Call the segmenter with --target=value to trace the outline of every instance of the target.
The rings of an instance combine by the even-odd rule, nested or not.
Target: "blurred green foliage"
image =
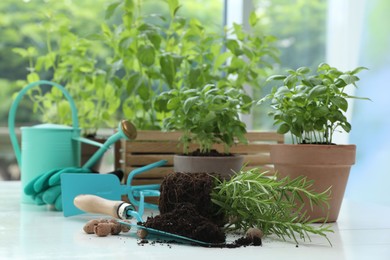
[[[49,35],[52,40],[57,37],[56,32],[60,32],[62,27],[79,36],[84,37],[98,32],[105,17],[105,8],[114,1],[102,0],[67,1],[63,0],[26,0],[22,1],[4,0],[0,2],[0,93],[1,97],[0,108],[0,125],[5,125],[11,100],[9,97],[26,84],[25,80],[31,66],[27,59],[12,51],[12,49],[34,47],[28,55],[41,55],[47,52],[47,33],[51,25],[53,30]],[[325,58],[327,0],[254,0],[256,11],[260,18],[257,28],[265,33],[274,35],[279,39],[278,46],[281,51],[281,66],[278,71],[283,71],[285,67],[307,66],[312,68]],[[180,15],[184,17],[194,17],[208,25],[208,29],[216,31],[222,30],[223,10],[223,0],[182,1],[183,6],[180,10]],[[253,112],[254,128],[272,128],[271,120],[266,119],[268,111],[266,107],[258,107]],[[32,103],[22,102],[17,114],[17,122],[36,121],[40,119],[39,114],[31,115]],[[143,12],[151,13],[155,10],[168,13],[162,1],[143,0]],[[109,54],[106,49],[101,46],[94,46],[94,53],[98,53],[97,62],[104,59]],[[260,91],[255,91],[255,98],[259,98],[271,90],[266,88]],[[40,78],[51,79],[53,72],[49,70]],[[110,20],[113,24],[121,20],[120,16],[115,16]],[[66,24],[55,24],[61,20],[67,20]]]
[[[40,0],[26,0],[22,1],[4,0],[0,2],[1,13],[0,18],[0,91],[2,101],[0,107],[0,126],[6,124],[8,112],[11,101],[10,97],[26,84],[26,75],[32,81],[39,78],[33,73],[36,66],[47,66],[48,70],[41,70],[38,76],[42,79],[53,80],[53,69],[48,67],[50,56],[46,54],[52,52],[49,48],[64,51],[63,38],[67,38],[68,47],[67,51],[71,52],[76,45],[79,52],[73,52],[73,58],[77,59],[77,55],[89,55],[93,52],[93,62],[98,64],[111,55],[103,45],[95,44],[91,52],[81,52],[82,48],[92,48],[92,41],[80,43],[80,38],[87,39],[91,35],[98,33],[101,29],[101,25],[105,20],[106,7],[114,1],[103,0],[66,1]],[[222,29],[222,20],[223,1],[185,1],[180,13],[184,16],[197,18],[207,22],[209,29],[217,31]],[[38,111],[30,112],[33,108],[32,102],[28,100],[23,100],[17,114],[17,122],[33,122],[41,120],[41,116]],[[163,8],[163,1],[144,0],[142,11],[147,15],[157,10],[168,15],[168,10]],[[111,18],[110,22],[114,24],[122,18],[118,15]],[[35,57],[46,56],[46,61],[43,57],[39,62]],[[70,42],[72,36],[75,43]],[[42,90],[47,93],[47,88]],[[63,112],[66,113],[66,107]]]

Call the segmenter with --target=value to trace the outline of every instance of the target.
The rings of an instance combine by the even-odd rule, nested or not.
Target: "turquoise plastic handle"
[[[77,110],[74,102],[72,98],[65,88],[59,84],[49,81],[43,80],[31,83],[21,90],[13,102],[10,109],[8,119],[8,124],[10,137],[11,141],[15,154],[19,167],[22,166],[20,146],[19,145],[15,131],[15,117],[18,106],[22,98],[26,93],[30,89],[36,86],[43,85],[50,85],[59,89],[60,89],[68,101],[69,101],[72,112],[72,116],[73,126],[74,129],[78,129],[79,127],[78,123]]]

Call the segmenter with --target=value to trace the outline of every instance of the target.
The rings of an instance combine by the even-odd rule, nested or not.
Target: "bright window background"
[[[370,201],[383,204],[390,205],[390,197],[388,194],[390,179],[390,171],[388,165],[390,157],[390,121],[388,117],[390,113],[389,99],[390,91],[389,79],[390,73],[390,1],[386,0],[371,0],[364,2],[364,9],[361,26],[362,26],[360,48],[357,56],[359,64],[370,68],[361,79],[360,87],[356,92],[357,95],[364,96],[371,98],[372,102],[355,102],[352,118],[353,129],[350,135],[350,143],[355,143],[357,146],[357,153],[356,164],[352,170],[347,190],[347,197],[355,198],[362,201]]]

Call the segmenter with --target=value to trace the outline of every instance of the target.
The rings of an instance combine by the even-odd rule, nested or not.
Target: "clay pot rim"
[[[304,144],[300,145],[294,144],[274,144],[270,146],[271,150],[270,153],[272,164],[286,164],[319,165],[354,165],[356,157],[356,145],[352,144],[342,145],[336,145]]]

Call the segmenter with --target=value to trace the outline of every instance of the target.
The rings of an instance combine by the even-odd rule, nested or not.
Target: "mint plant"
[[[171,111],[171,115],[164,120],[164,126],[165,130],[178,130],[183,131],[182,141],[184,150],[184,154],[188,154],[188,148],[190,143],[199,144],[200,154],[206,154],[210,152],[213,144],[221,143],[224,147],[224,153],[229,154],[229,149],[237,141],[245,143],[246,141],[245,137],[246,129],[245,124],[239,119],[239,113],[249,113],[253,102],[251,98],[240,89],[230,88],[224,88],[224,86],[217,86],[210,84],[206,84],[203,88],[199,89],[184,88],[167,91],[161,94],[156,101],[156,107],[161,111]]]
[[[352,96],[345,92],[346,87],[351,84],[357,87],[356,83],[360,79],[355,75],[367,68],[359,67],[351,71],[341,71],[322,62],[318,67],[317,73],[313,75],[309,75],[310,69],[306,67],[302,67],[295,70],[288,70],[288,75],[275,75],[268,78],[268,81],[282,81],[282,84],[278,87],[273,88],[272,92],[257,103],[261,103],[271,99],[271,106],[273,110],[270,114],[274,120],[274,124],[278,126],[277,133],[284,134],[290,132],[292,136],[293,143],[312,143],[331,144],[333,134],[337,131],[341,131],[350,132],[351,126],[345,115],[348,109],[348,103],[347,99],[359,99],[370,100],[367,98]]]

